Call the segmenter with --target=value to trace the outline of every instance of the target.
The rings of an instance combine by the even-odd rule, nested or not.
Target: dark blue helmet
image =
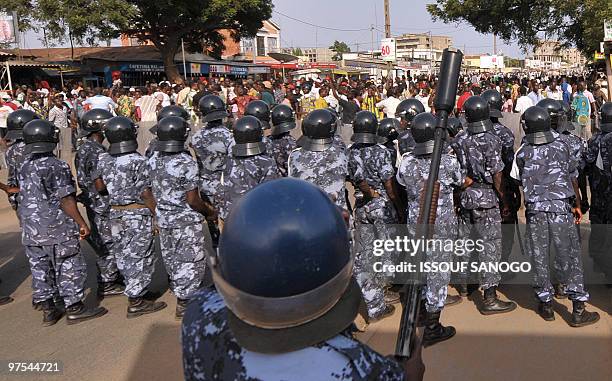
[[[217,254],[209,258],[216,288],[223,296],[228,308],[229,327],[241,346],[253,351],[263,353],[292,351],[304,348],[336,335],[351,324],[356,315],[361,294],[351,276],[353,264],[347,227],[340,211],[323,191],[309,183],[298,179],[286,178],[264,183],[249,191],[233,208],[225,223]]]

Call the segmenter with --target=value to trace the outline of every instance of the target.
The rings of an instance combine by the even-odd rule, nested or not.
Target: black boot
[[[452,306],[458,304],[462,302],[462,300],[461,296],[455,295],[447,295],[445,302],[445,306]]]
[[[177,320],[181,320],[183,317],[187,307],[189,300],[187,299],[181,299],[177,298],[177,302],[176,306],[175,317]]]
[[[103,307],[99,306],[92,309],[87,309],[83,303],[79,301],[66,309],[67,316],[66,317],[67,324],[70,325],[76,324],[84,321],[94,319],[103,316],[109,311]]]
[[[468,292],[468,288],[467,284],[463,283],[455,285],[455,287],[457,291],[461,297],[466,297],[469,295]]]
[[[32,301],[32,308],[37,311],[42,311],[42,303],[44,302],[35,302],[33,299]]]
[[[439,321],[440,317],[440,311],[437,312],[427,312],[427,319],[424,333],[423,342],[423,346],[427,347],[435,344],[449,339],[456,334],[456,329],[451,326],[444,327]]]
[[[148,300],[142,297],[138,298],[129,298],[129,302],[127,312],[127,318],[134,318],[143,315],[156,312],[161,310],[167,307],[167,304],[164,302],[159,302]]]
[[[115,296],[123,294],[124,290],[125,290],[125,286],[117,282],[104,282],[98,284],[98,296],[102,297],[106,297]]]
[[[585,309],[585,303],[581,301],[573,301],[573,307],[572,318],[569,325],[573,327],[581,327],[593,324],[597,322],[601,318],[597,312],[590,312]]]
[[[546,302],[544,302],[540,301],[538,307],[538,313],[544,320],[549,321],[554,321],[555,319],[552,301]]]
[[[565,285],[560,283],[554,285],[554,297],[558,299],[566,299],[567,297],[567,295],[565,289]]]
[[[39,303],[40,307],[43,312],[43,318],[42,325],[46,327],[51,326],[55,324],[62,318],[63,314],[61,310],[57,308],[55,304],[52,299],[50,299]]]
[[[386,304],[396,304],[400,302],[400,293],[389,290],[385,290],[385,294],[384,299]]]
[[[426,300],[421,300],[418,317],[417,323],[417,327],[425,327],[427,318],[426,304]]]
[[[14,300],[11,297],[7,296],[0,296],[0,305],[4,305],[12,302]]]
[[[491,287],[484,290],[484,297],[483,304],[479,312],[484,315],[489,315],[509,312],[514,310],[517,305],[513,301],[505,302],[497,298],[496,287]]]

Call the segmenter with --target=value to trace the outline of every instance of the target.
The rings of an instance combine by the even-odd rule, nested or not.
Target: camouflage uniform
[[[499,208],[499,200],[493,184],[493,176],[504,169],[504,164],[502,160],[502,142],[492,131],[477,134],[473,134],[468,131],[466,137],[460,140],[459,150],[466,173],[474,182],[471,186],[462,192],[460,197],[462,209],[461,215],[463,227],[469,229],[475,240],[480,239],[484,240],[484,249],[478,253],[480,263],[490,263],[499,262],[501,255],[501,216]],[[481,272],[480,277],[480,286],[484,289],[497,286],[501,278],[499,272]],[[467,274],[457,274],[464,279]],[[465,232],[461,231],[459,236],[465,236]]]
[[[511,130],[500,123],[493,123],[493,133],[500,138],[502,145],[502,160],[504,164],[502,189],[504,190],[505,203],[510,209],[510,215],[502,219],[503,226],[502,235],[502,249],[501,260],[505,261],[511,256],[518,219],[518,211],[520,208],[520,193],[515,181],[509,176],[514,158],[514,145],[515,141],[514,136]],[[503,205],[500,202],[500,209]]]
[[[370,318],[375,318],[385,313],[384,289],[385,283],[384,274],[373,272],[373,263],[379,259],[372,256],[374,248],[373,243],[375,239],[390,239],[395,235],[390,225],[397,224],[398,220],[394,207],[387,194],[384,184],[387,180],[392,179],[395,173],[389,152],[384,146],[376,144],[372,145],[354,144],[349,147],[348,154],[348,167],[349,177],[355,188],[356,207],[355,212],[355,276],[364,297]],[[381,195],[364,204],[364,198],[357,185],[365,180],[371,189]],[[389,252],[381,258],[384,263],[394,263]]]
[[[440,190],[436,214],[436,230],[432,238],[440,240],[455,239],[457,234],[457,221],[453,200],[453,188],[461,185],[464,181],[464,173],[459,164],[458,160],[452,155],[442,153],[439,176]],[[428,178],[431,162],[431,157],[416,157],[411,152],[403,155],[397,175],[397,182],[406,188],[408,205],[408,225],[413,234],[418,221],[418,215],[420,207],[420,196]],[[447,294],[447,287],[450,281],[450,272],[428,272],[426,286],[423,290],[423,297],[426,301],[426,308],[428,312],[437,312],[443,309]],[[450,262],[453,258],[453,251],[439,250],[427,251],[427,260],[431,262]]]
[[[585,171],[588,177],[591,191],[591,207],[589,211],[591,226],[591,233],[589,239],[589,252],[595,263],[599,267],[606,273],[609,282],[612,281],[612,259],[610,255],[610,246],[612,246],[612,133],[597,132],[589,141],[584,157]]]
[[[164,264],[170,277],[170,288],[178,299],[188,299],[199,289],[203,279],[205,270],[205,239],[202,222],[204,216],[189,207],[187,201],[187,192],[198,189],[198,168],[194,159],[186,152],[174,154],[158,153],[149,160],[151,175],[152,190],[157,202],[156,215],[159,228],[161,249]]]
[[[155,149],[156,146],[159,138],[155,137],[149,143],[146,150],[145,151],[144,156],[148,159],[157,154],[157,152]]]
[[[324,151],[320,152],[315,152],[298,148],[290,153],[288,163],[288,176],[295,177],[310,182],[320,187],[330,198],[337,206],[344,210],[348,210],[346,195],[346,188],[345,183],[348,176],[348,159],[346,151],[336,144],[332,144],[332,146]]]
[[[151,213],[144,205],[141,195],[146,189],[151,187],[149,176],[149,169],[146,158],[137,153],[132,153],[115,156],[103,152],[99,157],[98,166],[93,175],[93,179],[102,178],[108,190],[111,208],[110,212],[111,232],[115,242],[113,249],[119,271],[126,281],[125,293],[128,297],[135,298],[141,297],[145,294],[150,283],[154,269],[155,258],[153,254],[153,223]],[[132,209],[118,209],[113,207],[139,204],[143,207]]]
[[[513,176],[522,182],[525,198],[527,227],[526,232],[526,248],[531,259],[534,272],[534,289],[539,300],[543,302],[551,302],[554,292],[550,279],[548,266],[551,242],[556,251],[556,260],[560,267],[561,282],[566,285],[566,292],[571,300],[588,301],[588,294],[584,289],[580,242],[571,209],[571,198],[575,196],[571,180],[577,178],[577,163],[571,159],[571,151],[558,134],[554,132],[555,140],[551,143],[539,145],[523,144],[516,154]]]
[[[32,274],[33,302],[37,303],[52,299],[58,292],[67,307],[83,300],[86,275],[86,264],[80,250],[78,224],[61,209],[61,199],[77,192],[68,164],[56,158],[52,153],[48,154],[32,154],[27,157],[18,175],[20,189],[17,212],[22,224],[22,241]]]
[[[407,380],[403,369],[396,361],[379,354],[353,338],[345,331],[327,340],[303,349],[286,353],[271,354],[255,353],[240,346],[228,326],[227,319],[227,310],[222,298],[216,291],[208,289],[199,293],[189,306],[182,325],[183,366],[185,380],[244,380],[255,381],[288,380],[374,380],[399,381]]]
[[[398,142],[398,146],[400,154],[401,155],[412,151],[416,143],[414,139],[410,130],[406,128],[406,130],[399,130],[399,136],[397,140]]]
[[[220,215],[221,219],[226,219],[231,211],[232,205],[238,201],[243,195],[261,183],[278,178],[279,174],[276,162],[270,157],[266,153],[247,157],[236,157],[232,156],[228,158],[223,175],[222,189],[224,202]]]
[[[18,174],[19,176],[19,170],[24,161],[26,156],[25,151],[25,143],[22,141],[17,141],[9,146],[5,154],[5,160],[8,170],[7,185],[17,187],[19,187]],[[17,202],[18,196],[15,194],[8,197],[11,207],[16,211],[18,206]]]
[[[287,165],[289,155],[297,146],[296,141],[291,135],[287,133],[277,137],[271,136],[266,145],[266,151],[276,162],[279,172],[282,177],[287,177],[288,170]]]
[[[114,244],[113,238],[111,232],[109,216],[110,210],[109,197],[101,195],[97,192],[92,175],[98,165],[98,158],[101,153],[105,152],[105,148],[100,143],[86,138],[78,148],[75,157],[75,164],[77,176],[77,182],[82,193],[79,196],[79,200],[85,206],[90,225],[91,232],[87,240],[90,244],[98,256],[97,263],[99,274],[99,281],[109,283],[117,281],[119,274],[117,267],[116,260],[112,248]]]
[[[219,125],[212,127],[205,126],[196,132],[191,138],[190,145],[194,150],[199,168],[200,178],[200,193],[216,207],[219,208],[222,204],[221,184],[223,171],[224,171],[228,158],[231,154],[231,148],[234,144],[232,133],[223,125]]]

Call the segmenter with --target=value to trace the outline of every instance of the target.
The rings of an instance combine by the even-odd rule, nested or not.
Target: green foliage
[[[219,30],[230,30],[230,37],[237,41],[244,37],[254,37],[262,25],[262,21],[270,18],[273,6],[271,0],[172,0],[166,1],[144,0],[0,0],[0,10],[18,12],[20,30],[45,30],[47,39],[62,43],[69,39],[81,44],[86,42],[91,45],[97,40],[106,40],[125,34],[146,41],[150,41],[161,51],[166,68],[169,79],[177,79],[178,70],[171,64],[182,38],[190,51],[208,50],[212,56],[220,56],[223,46],[224,37]]]
[[[342,59],[342,54],[345,53],[349,53],[351,50],[349,46],[344,42],[339,41],[335,40],[333,44],[328,48],[331,50],[335,53],[332,57],[332,60],[337,61],[343,60]]]
[[[299,48],[292,48],[291,50],[291,54],[295,56],[302,56],[303,54],[302,49],[298,47]]]
[[[557,39],[565,46],[575,45],[584,55],[589,55],[598,48],[599,42],[603,40],[603,20],[612,19],[612,6],[609,0],[436,0],[436,4],[430,4],[426,7],[434,20],[441,20],[445,22],[466,22],[470,24],[480,33],[496,33],[503,41],[508,42],[516,40],[524,50],[536,45],[541,37],[552,39]]]

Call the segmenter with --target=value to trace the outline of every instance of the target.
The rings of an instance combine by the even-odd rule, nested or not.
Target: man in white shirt
[[[549,87],[546,91],[546,97],[552,99],[559,101],[563,101],[563,93],[561,89],[557,87],[557,85],[556,81],[552,81],[551,85]]]
[[[520,97],[517,99],[515,107],[515,112],[519,113],[521,116],[529,107],[534,106],[534,104],[531,98],[527,96],[527,90],[524,86],[520,86],[519,91]]]
[[[387,97],[376,104],[377,108],[382,110],[386,117],[395,117],[396,109],[398,105],[401,101],[397,97],[397,88],[392,88],[387,90]]]
[[[162,108],[171,105],[170,97],[167,93],[169,88],[171,88],[164,82],[162,82],[161,86],[160,86],[158,91],[156,91],[153,95],[160,103]]]
[[[85,105],[90,105],[89,109],[102,109],[107,110],[113,112],[117,105],[111,98],[101,94],[101,89],[97,87],[94,91],[94,96],[86,99],[82,104]]]

